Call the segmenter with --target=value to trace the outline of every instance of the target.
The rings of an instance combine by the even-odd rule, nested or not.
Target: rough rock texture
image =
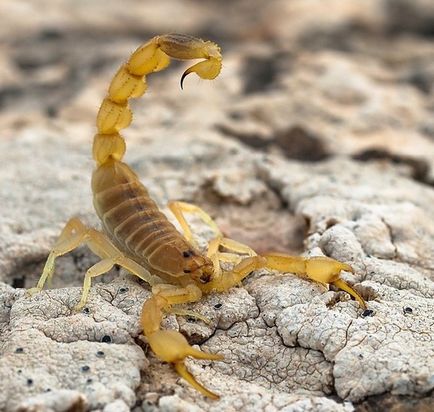
[[[425,0],[372,0],[363,2],[280,0],[266,3],[247,0],[230,1],[232,13],[225,13],[221,2],[171,1],[144,7],[143,2],[83,2],[38,0],[25,5],[7,0],[0,5],[0,13],[6,17],[0,31],[0,154],[0,380],[0,411],[253,411],[316,411],[431,410],[434,381],[434,210],[434,85],[433,4]],[[208,296],[189,308],[210,318],[210,324],[184,317],[167,316],[163,327],[179,329],[193,345],[226,355],[224,362],[187,362],[194,375],[223,396],[217,403],[203,398],[178,377],[170,366],[159,362],[150,351],[137,323],[142,304],[150,292],[146,285],[118,269],[95,281],[88,304],[80,314],[72,311],[79,298],[83,272],[97,260],[84,246],[59,260],[52,289],[29,298],[23,290],[36,282],[51,246],[68,217],[77,216],[98,228],[89,187],[92,165],[90,149],[95,113],[113,72],[137,44],[156,33],[176,30],[218,40],[224,47],[224,69],[218,80],[208,83],[188,78],[182,93],[178,89],[180,66],[150,78],[149,92],[134,106],[135,120],[127,135],[127,158],[162,208],[170,198],[191,201],[209,210],[225,233],[261,251],[271,250],[330,256],[353,265],[356,274],[342,274],[367,299],[370,312],[362,312],[346,293],[327,289],[293,275],[258,271],[228,293]],[[212,235],[199,221],[190,219],[202,247]],[[46,14],[33,12],[44,7]]]

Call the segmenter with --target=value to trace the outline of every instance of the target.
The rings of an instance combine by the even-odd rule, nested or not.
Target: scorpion
[[[161,325],[165,313],[187,314],[174,305],[200,301],[203,294],[224,292],[237,285],[252,272],[263,268],[302,276],[325,285],[330,284],[349,293],[366,309],[366,302],[350,285],[340,278],[340,271],[353,271],[350,265],[324,256],[308,258],[277,253],[258,254],[248,246],[224,236],[210,216],[198,206],[189,203],[172,201],[168,206],[183,230],[182,235],[160,210],[132,169],[122,161],[126,148],[125,139],[118,133],[132,122],[132,113],[128,104],[129,99],[141,97],[147,89],[146,75],[166,69],[171,60],[201,60],[184,71],[181,78],[181,89],[186,76],[193,73],[204,79],[213,80],[219,75],[222,65],[221,49],[217,44],[187,35],[167,34],[154,37],[134,51],[125,64],[120,67],[109,86],[107,95],[102,102],[96,120],[97,131],[93,144],[93,157],[96,163],[91,182],[94,207],[102,223],[103,231],[88,227],[77,218],[69,219],[48,257],[37,286],[29,290],[30,294],[40,292],[53,275],[56,259],[83,244],[87,245],[101,260],[86,271],[80,301],[74,309],[79,310],[86,304],[92,279],[107,272],[116,264],[148,283],[152,291],[151,297],[144,302],[140,320],[141,327],[151,349],[160,360],[173,364],[178,374],[205,396],[215,400],[220,397],[197,381],[184,364],[186,357],[209,360],[222,360],[223,356],[194,349],[180,332],[173,330],[162,330]],[[205,253],[201,252],[185,217],[187,213],[195,214],[211,228],[215,235],[209,243]],[[219,262],[228,262],[233,269],[223,270]]]

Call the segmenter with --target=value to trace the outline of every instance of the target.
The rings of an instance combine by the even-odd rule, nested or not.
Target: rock
[[[108,404],[104,407],[103,412],[127,412],[131,410],[129,406],[122,400],[118,399]]]
[[[211,412],[216,412],[222,410],[235,410],[234,408],[241,410],[265,409],[274,410],[283,410],[291,412],[299,411],[304,412],[315,410],[315,411],[330,412],[334,411],[339,412],[350,412],[354,410],[352,406],[348,403],[339,403],[330,399],[315,397],[307,398],[302,396],[283,394],[268,394],[263,392],[260,388],[250,385],[240,395],[234,396],[228,396],[217,405],[209,405],[205,408]],[[159,405],[161,411],[167,412],[175,410],[181,412],[200,411],[205,410],[195,405],[185,401],[175,395],[171,396],[161,397]]]
[[[17,408],[17,412],[66,412],[72,410],[79,412],[84,412],[88,406],[85,397],[80,392],[71,390],[58,390],[44,393],[33,397],[21,403]]]
[[[135,401],[134,390],[140,382],[140,370],[146,367],[146,361],[142,351],[134,342],[133,336],[137,336],[137,314],[132,308],[135,293],[138,300],[143,300],[148,293],[134,283],[118,278],[118,282],[99,290],[100,295],[93,293],[92,299],[81,313],[76,313],[72,310],[79,293],[79,289],[57,289],[43,293],[31,298],[22,293],[10,310],[8,325],[2,336],[0,367],[0,407],[4,410],[11,410],[25,398],[49,391],[55,392],[61,389],[70,389],[83,395],[91,408],[97,408],[110,402],[117,398],[121,398],[131,407]],[[113,304],[120,304],[117,310],[111,310]],[[128,295],[121,290],[128,288]],[[52,407],[57,411],[59,407]]]

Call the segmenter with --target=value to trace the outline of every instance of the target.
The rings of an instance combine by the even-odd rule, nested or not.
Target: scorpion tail
[[[107,96],[102,103],[97,116],[97,126],[98,132],[94,139],[93,156],[99,166],[111,159],[121,160],[125,152],[125,142],[119,131],[129,126],[132,120],[132,113],[127,101],[132,98],[137,98],[143,95],[147,88],[145,75],[162,70],[168,66],[171,58],[183,60],[200,59],[205,59],[185,71],[181,79],[181,87],[186,76],[191,73],[195,73],[203,79],[214,79],[220,72],[222,59],[219,48],[215,43],[180,34],[169,34],[167,35],[157,36],[138,48],[124,65],[122,65],[114,77],[109,87]]]

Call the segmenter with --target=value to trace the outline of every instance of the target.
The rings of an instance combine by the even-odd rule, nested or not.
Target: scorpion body
[[[195,273],[195,269],[207,263],[212,271],[212,263],[201,256],[177,230],[174,226],[158,208],[156,204],[150,197],[145,187],[138,181],[137,177],[126,164],[118,161],[110,160],[97,168],[93,175],[92,184],[95,209],[103,224],[105,231],[116,246],[124,253],[156,275],[168,282],[175,282],[184,286],[192,282],[188,273]]]
[[[165,312],[184,314],[189,312],[176,309],[173,305],[198,301],[204,293],[223,292],[238,284],[252,271],[263,268],[298,274],[324,284],[330,283],[348,292],[366,309],[366,304],[361,296],[339,277],[341,270],[352,271],[350,265],[325,257],[307,258],[274,253],[259,256],[247,246],[224,237],[210,217],[202,210],[196,206],[180,202],[172,202],[168,205],[182,227],[184,234],[180,234],[159,209],[130,167],[122,161],[125,150],[125,142],[119,131],[128,127],[133,117],[128,105],[128,99],[140,97],[146,90],[146,75],[163,69],[168,66],[170,59],[203,59],[183,72],[180,85],[188,74],[193,73],[204,79],[213,79],[220,73],[222,61],[219,47],[214,43],[179,34],[170,34],[155,37],[137,49],[115,75],[99,110],[96,123],[98,131],[94,138],[93,155],[97,165],[92,177],[92,186],[94,206],[103,226],[104,233],[87,227],[76,218],[72,218],[64,228],[48,258],[38,284],[29,293],[41,292],[46,281],[53,275],[55,259],[84,243],[102,259],[86,272],[81,299],[75,309],[80,309],[86,304],[92,278],[104,274],[116,264],[149,283],[152,288],[152,297],[143,304],[141,319],[144,334],[155,355],[164,361],[172,363],[179,374],[204,395],[214,399],[219,397],[199,383],[186,368],[184,361],[186,357],[215,360],[222,359],[221,355],[202,352],[190,346],[184,336],[173,330],[162,330],[160,325]],[[184,216],[185,212],[198,214],[215,232],[215,238],[210,242],[206,254],[199,250]],[[219,261],[233,263],[231,271],[222,271]],[[219,252],[222,246],[227,252]]]

